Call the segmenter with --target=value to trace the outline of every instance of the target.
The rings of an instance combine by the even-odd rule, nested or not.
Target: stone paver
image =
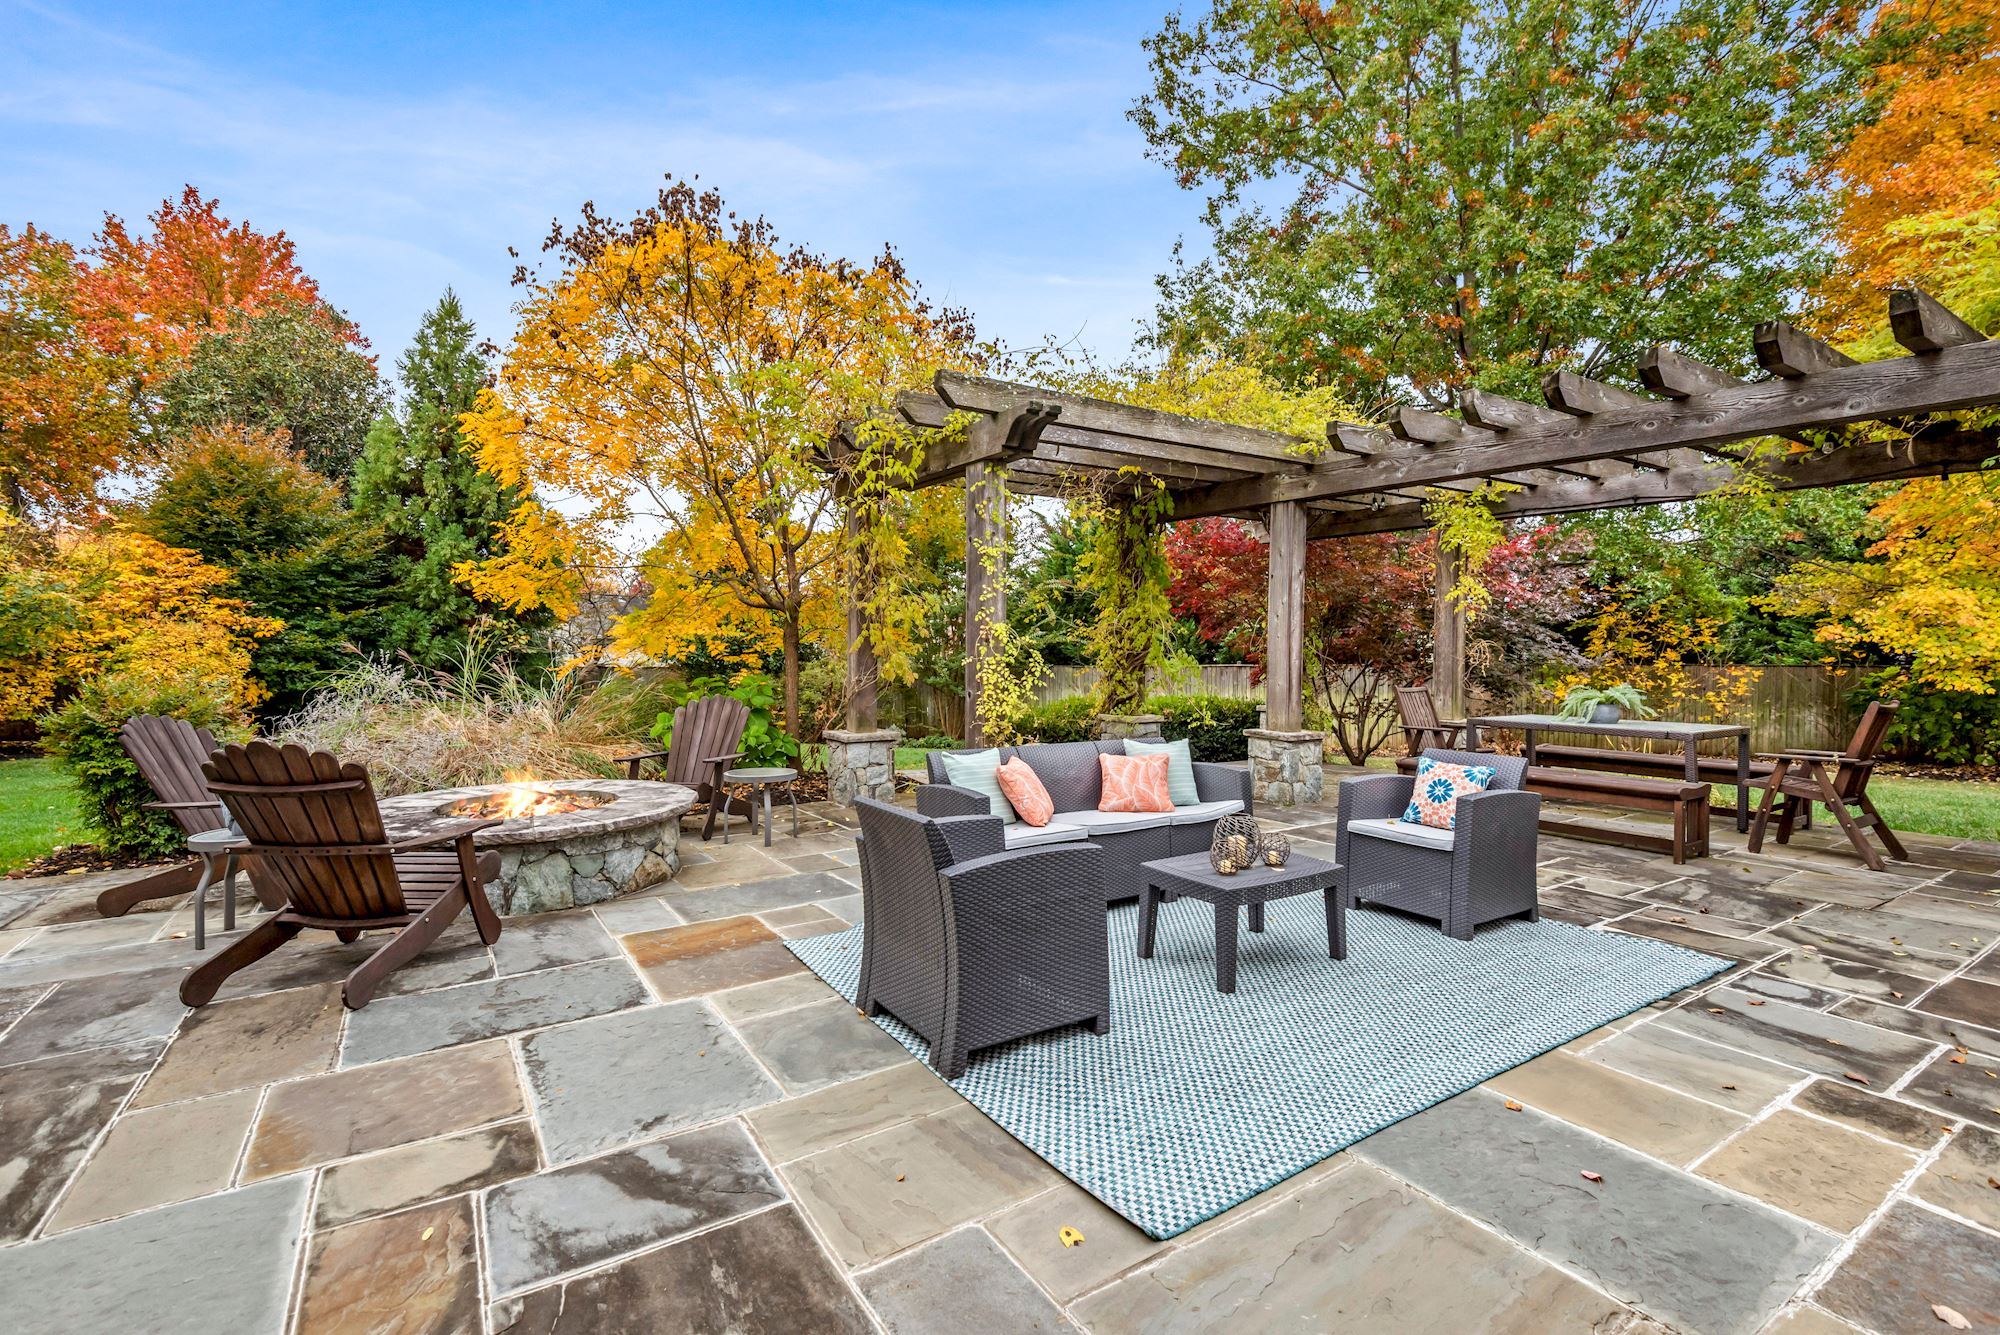
[[[1759,1111],[1804,1078],[1800,1071],[1725,1047],[1655,1022],[1633,1026],[1581,1054],[1586,1058],[1747,1114]]]
[[[1701,1164],[1699,1174],[1841,1233],[1851,1231],[1865,1221],[1916,1162],[1915,1154],[1859,1133],[1838,1128],[1794,1112],[1782,1111],[1745,1131]]]
[[[133,1103],[139,1109],[330,1070],[337,1054],[343,1009],[337,984],[321,985],[214,1003],[189,1014],[165,1058],[144,1083]]]
[[[1519,1066],[1487,1083],[1504,1095],[1672,1163],[1683,1164],[1712,1148],[1745,1123],[1744,1117],[1566,1053],[1554,1052]]]
[[[1813,1297],[1815,1302],[1837,1316],[1885,1335],[1927,1335],[1945,1328],[1931,1308],[1940,1304],[1959,1312],[1975,1331],[2000,1325],[2000,1240],[1911,1203],[1893,1206]]]
[[[1049,1186],[1055,1172],[975,1109],[966,1107],[923,1117],[854,1142],[787,1164],[781,1169],[795,1196],[842,1261],[853,1266],[880,1259]]]
[[[647,1000],[645,988],[625,959],[608,959],[518,976],[479,982],[410,996],[383,998],[351,1016],[342,1052],[342,1066],[352,1066],[515,1033],[630,1008]]]
[[[175,992],[189,963],[177,968],[157,969],[64,981],[15,1023],[0,1040],[0,1067],[58,1053],[171,1035],[186,1013]]]
[[[1925,1200],[2000,1233],[2000,1140],[2000,1134],[1970,1126],[1952,1137],[1950,1143],[1914,1184],[1913,1193]]]
[[[955,1335],[970,1330],[1017,1332],[1034,1335],[1069,1329],[1061,1313],[983,1229],[965,1228],[906,1253],[859,1277],[858,1284],[891,1335]]]
[[[330,1166],[323,1172],[316,1200],[315,1224],[325,1228],[492,1185],[530,1174],[540,1168],[538,1144],[532,1122],[525,1119],[408,1145]]]
[[[521,1042],[522,1063],[534,1096],[547,1154],[557,1163],[704,1122],[778,1099],[781,1092],[716,1016],[701,1002],[686,1002],[640,1009],[549,1030]]]
[[[510,1182],[488,1192],[484,1204],[491,1281],[496,1294],[518,1291],[773,1204],[784,1198],[780,1185],[740,1124],[727,1122]]]
[[[478,1335],[481,1330],[480,1292],[474,1222],[469,1198],[461,1197],[417,1209],[348,1225],[315,1235],[307,1266],[296,1335]]]
[[[864,1018],[845,999],[835,998],[783,1013],[738,1021],[735,1027],[760,1061],[775,1074],[788,1093],[801,1093],[915,1058],[898,1041]]]
[[[2000,1130],[2000,1053],[1972,1050],[1965,1053],[1944,1053],[1937,1056],[1904,1086],[1900,1097],[1954,1118],[1961,1118],[1992,1130]],[[1953,1062],[1953,1056],[1961,1057],[1963,1061]]]
[[[745,1117],[774,1162],[784,1162],[933,1113],[965,1106],[959,1096],[928,1068],[912,1062],[752,1111]]]
[[[1917,1004],[1917,1009],[1952,1020],[1966,1022],[1987,1029],[2000,1029],[2000,986],[1966,977],[1943,983]]]
[[[113,1117],[134,1082],[124,1079],[18,1092],[0,1087],[0,1243],[21,1241],[29,1237]]]
[[[1552,1331],[1634,1329],[1617,1303],[1437,1205],[1376,1169],[1351,1164],[1298,1193],[1295,1199],[1223,1229],[1085,1298],[1076,1308],[1093,1331],[1156,1333],[1223,1330],[1318,1330],[1481,1331],[1504,1335],[1533,1335]]]
[[[624,936],[621,940],[659,998],[671,1001],[806,971],[802,963],[784,946],[774,932],[752,916],[708,920],[681,927]]]
[[[813,973],[805,972],[713,993],[709,1002],[720,1015],[733,1022],[838,998],[837,994]]]
[[[786,908],[815,901],[845,898],[854,893],[854,886],[824,870],[774,876],[714,888],[671,892],[663,897],[674,910],[691,921],[711,920]]]
[[[258,1090],[243,1090],[134,1113],[119,1120],[70,1190],[50,1224],[49,1232],[61,1231],[159,1205],[168,1204],[220,1191],[230,1186],[258,1100]]]
[[[1716,1332],[1753,1332],[1778,1310],[1833,1248],[1833,1237],[1532,1111],[1509,1112],[1500,1098],[1475,1090],[1362,1141],[1352,1152],[1415,1183],[1444,1202],[1485,1221],[1669,1325]],[[1696,1254],[1705,1259],[1698,1268],[1683,1261]],[[1585,1170],[1601,1175],[1602,1183],[1583,1179]]]
[[[1935,1144],[1943,1133],[1937,1115],[1919,1107],[1869,1093],[1848,1082],[1818,1079],[1799,1092],[1793,1099],[1795,1107],[1921,1151]]]
[[[149,1211],[12,1248],[0,1248],[0,1293],[9,1294],[8,1323],[18,1335],[104,1335],[142,1330],[150,1335],[282,1335],[309,1184],[302,1176]],[[188,1280],[201,1275],[198,1289]]]
[[[1165,1247],[1073,1183],[1065,1182],[988,1220],[985,1226],[1022,1268],[1059,1301],[1066,1303],[1164,1251]],[[1065,1246],[1063,1229],[1074,1229],[1085,1238],[1081,1245]]]
[[[1658,1022],[1815,1073],[1844,1079],[1849,1071],[1885,1088],[1934,1052],[1933,1044],[1886,1032],[1876,1027],[1777,1001],[1769,1001],[1723,987],[1709,991],[1700,1005],[1674,1010]]]
[[[125,1080],[127,1089],[154,1066],[167,1042],[163,1037],[61,1053],[15,1065],[0,1066],[0,1096],[24,1097],[32,1093],[52,1091],[109,1080]]]
[[[503,1043],[486,1043],[284,1083],[271,1088],[254,1133],[244,1168],[245,1181],[257,1179],[519,1116],[526,1109],[513,1063]]]
[[[590,914],[554,914],[537,917],[508,919],[500,938],[492,948],[498,972],[501,976],[613,957],[619,952],[611,934]]]
[[[699,1335],[726,1330],[735,1335],[864,1335],[874,1329],[862,1307],[815,1242],[795,1210],[780,1206],[580,1278],[495,1305],[489,1323],[495,1332],[532,1332],[536,1335],[594,1335],[607,1331],[645,1331],[652,1335]]]

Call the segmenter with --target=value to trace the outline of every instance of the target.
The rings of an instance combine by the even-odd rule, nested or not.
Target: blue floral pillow
[[[1461,797],[1486,790],[1498,772],[1489,766],[1470,766],[1423,757],[1419,760],[1412,800],[1401,818],[1402,822],[1444,829],[1454,829],[1456,804]]]

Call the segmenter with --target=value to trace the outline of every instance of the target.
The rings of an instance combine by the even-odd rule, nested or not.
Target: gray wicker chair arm
[[[1102,885],[1104,850],[1090,843],[1068,843],[1020,849],[982,857],[942,869],[938,874],[948,886],[954,911],[962,918],[990,907],[1013,913],[1036,901],[1083,904],[1101,919],[1104,896]]]
[[[954,864],[962,864],[1005,852],[1005,825],[999,817],[988,814],[939,817],[936,825],[945,840]]]
[[[972,815],[992,815],[991,802],[986,796],[973,790],[945,784],[925,784],[916,788],[917,808],[919,814],[932,817]]]
[[[1203,801],[1241,800],[1246,812],[1250,812],[1253,794],[1250,770],[1211,762],[1194,762],[1192,766],[1198,797]]]
[[[1457,804],[1454,831],[1459,836],[1455,841],[1455,850],[1477,849],[1492,838],[1533,841],[1538,825],[1541,799],[1539,794],[1518,790],[1490,790],[1459,797]]]

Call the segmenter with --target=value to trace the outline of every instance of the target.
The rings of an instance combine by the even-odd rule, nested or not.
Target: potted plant
[[[1620,683],[1608,687],[1578,686],[1568,692],[1558,710],[1559,717],[1601,724],[1618,722],[1626,713],[1637,719],[1657,718],[1657,712],[1649,706],[1643,694],[1630,684]]]

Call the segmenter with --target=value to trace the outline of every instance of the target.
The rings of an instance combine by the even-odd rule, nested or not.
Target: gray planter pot
[[[1588,721],[1597,724],[1607,724],[1619,722],[1622,717],[1622,712],[1620,707],[1614,703],[1605,702],[1595,705]]]

